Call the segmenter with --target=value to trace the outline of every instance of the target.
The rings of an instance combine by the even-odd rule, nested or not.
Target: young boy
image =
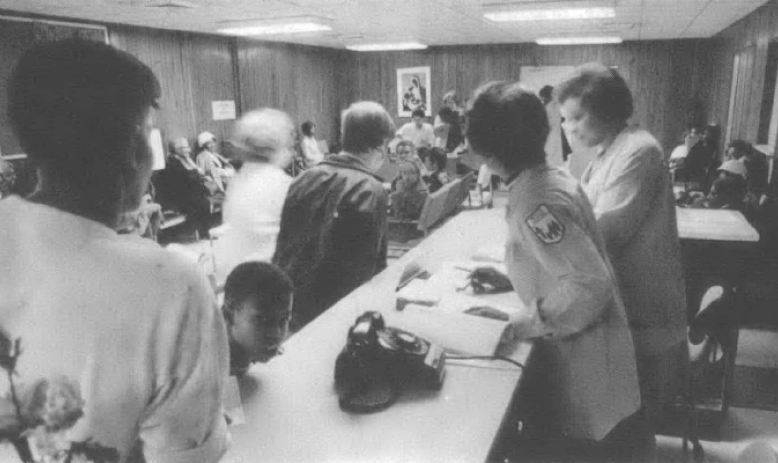
[[[287,334],[293,299],[293,284],[287,275],[276,265],[264,262],[245,262],[235,267],[226,279],[223,312],[227,325],[230,350],[230,375],[243,375],[253,362],[266,362],[281,352],[280,346]]]

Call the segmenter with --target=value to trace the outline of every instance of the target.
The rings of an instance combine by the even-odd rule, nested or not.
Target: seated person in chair
[[[423,178],[427,186],[430,193],[434,193],[451,180],[446,172],[447,154],[440,148],[432,148],[425,151],[423,155],[424,164],[428,173]]]
[[[214,181],[204,175],[204,171],[198,167],[190,157],[191,151],[188,141],[182,137],[171,142],[170,148],[171,152],[163,175],[164,181],[165,199],[164,204],[168,204],[179,211],[187,215],[187,222],[191,223],[202,237],[208,236],[211,203],[219,203],[223,201],[224,195]]]
[[[197,166],[203,171],[205,175],[213,180],[219,188],[222,193],[226,191],[226,185],[231,177],[235,175],[235,170],[227,159],[219,154],[216,150],[216,140],[214,135],[209,132],[203,132],[199,134],[197,139],[199,151],[196,157]]]
[[[744,210],[744,202],[747,192],[747,184],[745,176],[745,166],[741,161],[735,160],[727,160],[717,171],[717,176],[707,196],[699,192],[692,192],[680,199],[679,204],[702,208]]]
[[[717,142],[719,130],[717,125],[708,125],[703,131],[701,139],[688,149],[688,153],[684,160],[682,165],[675,170],[675,181],[684,182],[693,185],[697,190],[706,191],[713,180],[713,175],[719,163],[717,156]]]
[[[301,126],[302,137],[300,141],[300,146],[302,154],[305,160],[305,164],[308,168],[314,166],[324,160],[324,153],[322,153],[315,137],[315,125],[310,121],[306,121]]]
[[[396,144],[396,155],[394,160],[388,159],[379,171],[379,175],[386,167],[388,163],[392,163],[397,166],[398,170],[391,181],[391,191],[397,191],[397,183],[400,178],[399,165],[405,162],[410,162],[417,168],[421,176],[425,175],[427,170],[423,162],[417,154],[414,146],[412,142],[408,140],[402,140]],[[422,182],[419,185],[419,191],[427,191],[426,185]]]
[[[421,175],[417,167],[411,162],[401,162],[399,169],[398,179],[396,183],[397,190],[391,196],[391,204],[393,216],[398,219],[417,220],[419,219],[427,197],[427,193],[419,189],[424,187],[421,179]]]
[[[670,154],[669,165],[671,173],[675,176],[675,172],[678,168],[683,166],[690,150],[699,142],[700,136],[697,127],[691,127],[684,132],[680,145],[676,146]]]

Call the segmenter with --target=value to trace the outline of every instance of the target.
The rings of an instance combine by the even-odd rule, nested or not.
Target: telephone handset
[[[441,348],[406,331],[386,326],[381,314],[374,311],[368,311],[358,317],[349,331],[346,346],[338,356],[335,367],[335,381],[341,408],[348,411],[367,413],[382,410],[394,403],[406,385],[418,385],[425,388],[437,389],[441,387],[445,372],[445,353]]]

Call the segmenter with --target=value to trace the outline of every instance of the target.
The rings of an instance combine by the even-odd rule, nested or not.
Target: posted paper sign
[[[152,129],[149,136],[149,140],[153,157],[153,169],[154,171],[165,169],[166,164],[165,161],[165,151],[161,133],[159,129]]]
[[[227,100],[223,101],[212,101],[212,112],[214,121],[223,120],[234,120],[236,117],[236,113],[235,104],[234,100]]]

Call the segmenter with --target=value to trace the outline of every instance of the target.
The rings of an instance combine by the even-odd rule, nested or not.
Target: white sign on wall
[[[153,170],[161,170],[165,168],[165,154],[164,147],[160,130],[155,128],[150,131],[149,140],[153,157]]]
[[[212,118],[214,121],[225,120],[234,120],[236,117],[236,113],[235,104],[234,100],[226,100],[222,101],[212,101]]]

